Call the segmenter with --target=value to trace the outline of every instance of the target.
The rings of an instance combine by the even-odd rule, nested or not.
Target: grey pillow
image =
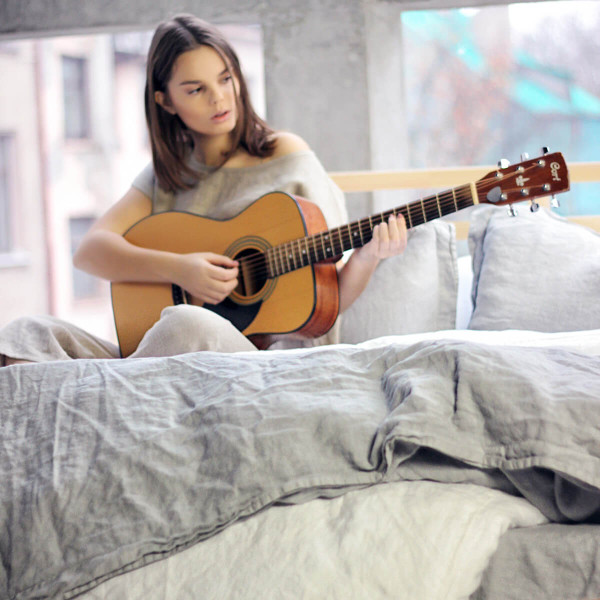
[[[437,220],[409,230],[409,241],[404,254],[381,261],[363,294],[342,314],[340,336],[341,343],[357,343],[373,338],[387,335],[417,333],[449,329],[454,329],[456,321],[457,288],[458,280],[455,229],[451,223]]]
[[[469,245],[473,261],[473,284],[472,293],[474,308],[468,329],[487,330],[519,329],[549,332],[586,330],[600,328],[600,236],[592,230],[572,223],[544,208],[532,214],[527,207],[522,207],[517,217],[510,217],[504,207],[480,206],[472,214],[469,233]]]

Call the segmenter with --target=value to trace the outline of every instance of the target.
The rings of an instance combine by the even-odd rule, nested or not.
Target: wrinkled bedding
[[[525,500],[496,490],[468,484],[443,484],[427,481],[414,481],[371,486],[330,500],[317,499],[303,504],[286,506],[277,505],[239,522],[208,539],[162,561],[108,580],[84,595],[85,600],[195,600],[199,598],[222,599],[387,600],[391,599],[466,600],[477,587],[481,575],[503,534],[511,528],[527,528],[547,522],[542,514]]]
[[[600,598],[600,538],[598,525],[581,524],[569,525],[552,523],[536,527],[514,528],[500,538],[500,542],[485,571],[479,587],[469,600],[521,600],[525,598],[532,600],[595,599]]]
[[[0,377],[2,444],[0,451],[2,482],[0,517],[2,521],[0,595],[8,598],[67,597],[87,591],[111,577],[210,542],[285,506],[313,500],[305,506],[321,506],[314,498],[347,495],[324,503],[328,506],[406,481],[480,484],[482,491],[520,502],[528,498],[529,518],[508,518],[504,527],[545,521],[584,521],[597,515],[600,498],[600,433],[596,425],[600,416],[600,359],[567,349],[484,345],[467,341],[425,341],[409,346],[406,341],[340,346],[292,352],[227,355],[204,353],[169,358],[116,361],[77,361],[10,367]]]

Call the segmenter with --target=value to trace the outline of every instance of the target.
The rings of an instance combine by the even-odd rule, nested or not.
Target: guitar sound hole
[[[240,265],[238,281],[239,281],[235,291],[241,296],[249,297],[254,295],[260,291],[265,285],[267,278],[267,271],[265,257],[264,253],[253,249],[247,249],[234,256],[236,260],[240,261]]]

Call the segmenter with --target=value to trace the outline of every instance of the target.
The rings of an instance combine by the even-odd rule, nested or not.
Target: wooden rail
[[[476,181],[497,168],[493,166],[471,166],[431,169],[420,169],[389,171],[369,171],[331,172],[330,176],[344,192],[361,192],[381,190],[407,189],[449,188]],[[570,179],[571,183],[600,182],[600,162],[579,162],[568,164]],[[568,217],[571,221],[600,231],[600,215]],[[468,234],[468,221],[453,221],[456,227],[458,239],[465,239]]]
[[[392,189],[410,189],[448,187],[453,187],[477,180],[496,170],[495,166],[472,166],[470,167],[453,167],[449,168],[375,171],[332,172],[329,176],[346,192],[359,192]],[[568,164],[571,183],[588,182],[600,182],[600,162],[581,162]]]

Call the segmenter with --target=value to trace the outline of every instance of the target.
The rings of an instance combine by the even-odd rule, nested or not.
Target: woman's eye
[[[188,92],[190,95],[194,95],[203,91],[203,87],[198,87],[193,89]]]

